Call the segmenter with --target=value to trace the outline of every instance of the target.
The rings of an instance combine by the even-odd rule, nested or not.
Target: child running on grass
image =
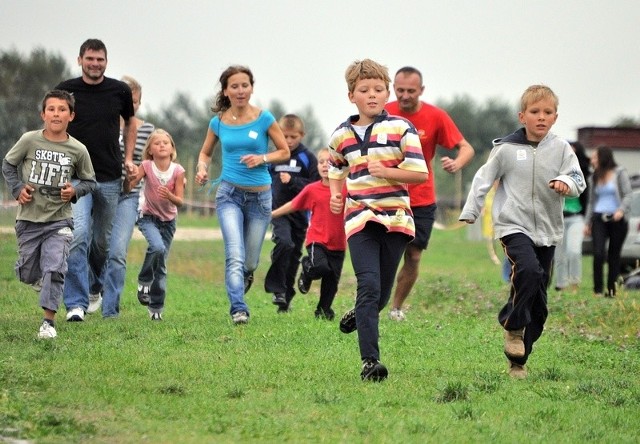
[[[148,246],[142,267],[138,276],[138,298],[142,305],[147,305],[150,319],[161,321],[166,295],[167,259],[176,227],[177,208],[183,205],[185,170],[180,164],[174,162],[177,156],[175,144],[170,134],[163,129],[157,129],[152,132],[147,141],[143,153],[143,160],[134,179],[125,181],[125,192],[129,192],[141,179],[145,177],[144,198],[141,216],[138,220],[138,227],[148,242]]]
[[[355,308],[344,314],[340,322],[340,330],[346,334],[357,330],[362,363],[361,380],[382,381],[388,376],[388,370],[379,360],[378,332],[379,314],[389,300],[397,269],[407,244],[414,237],[415,229],[409,199],[407,183],[418,183],[427,180],[428,172],[417,132],[410,122],[402,118],[388,115],[384,108],[389,98],[390,79],[387,68],[369,59],[351,63],[345,74],[349,100],[357,106],[358,114],[350,117],[335,130],[331,137],[329,145],[331,157],[329,175],[331,194],[330,207],[335,214],[344,212],[345,228],[353,267],[357,280],[357,294]],[[341,197],[345,181],[347,192],[346,201]]]
[[[500,240],[511,267],[510,296],[497,317],[505,332],[504,352],[509,362],[509,376],[521,379],[527,376],[525,365],[532,351],[534,342],[541,336],[548,313],[547,304],[547,288],[556,245],[561,243],[563,235],[563,202],[565,196],[577,196],[585,189],[586,185],[578,160],[569,143],[549,132],[557,118],[558,98],[551,89],[543,85],[533,85],[526,89],[521,98],[519,118],[524,127],[502,139],[496,139],[488,160],[476,173],[465,205],[458,219],[473,224],[480,215],[487,195],[495,181],[499,180],[492,206],[494,236]]]
[[[76,202],[78,198],[92,191],[96,187],[95,175],[88,151],[84,145],[67,133],[67,127],[74,117],[75,100],[69,92],[58,90],[53,90],[46,93],[42,102],[41,118],[44,122],[44,130],[36,130],[25,133],[6,155],[2,165],[2,171],[11,192],[19,204],[15,227],[18,243],[18,259],[15,266],[17,277],[21,282],[32,285],[40,294],[40,305],[44,311],[44,318],[37,336],[43,339],[56,338],[55,319],[59,304],[62,299],[73,226],[71,202]]]
[[[264,288],[266,292],[273,294],[272,302],[278,306],[278,313],[285,313],[289,311],[290,305],[295,293],[294,286],[303,246],[309,221],[307,211],[292,211],[272,220],[272,239],[275,245],[271,253],[271,265],[265,276]],[[293,114],[287,114],[279,119],[278,124],[281,128],[290,152],[290,157],[288,161],[272,165],[269,169],[272,177],[272,202],[273,208],[277,208],[292,200],[307,185],[320,179],[316,156],[301,142],[305,135],[304,124],[301,118]]]
[[[329,204],[331,195],[329,185],[328,172],[330,155],[328,148],[321,148],[317,154],[318,171],[322,179],[306,186],[295,198],[276,209],[272,211],[272,217],[276,218],[293,212],[310,211],[309,226],[306,233],[306,246],[308,255],[302,258],[302,270],[298,282],[298,289],[303,294],[308,293],[312,280],[321,279],[320,297],[315,312],[315,318],[333,320],[335,315],[331,307],[336,294],[345,256],[346,242],[343,215],[331,212]]]

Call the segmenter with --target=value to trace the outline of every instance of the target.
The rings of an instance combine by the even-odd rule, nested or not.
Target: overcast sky
[[[107,76],[118,78],[125,74],[135,76],[143,86],[143,111],[163,109],[179,91],[188,94],[200,105],[217,91],[219,74],[230,64],[245,64],[251,68],[256,80],[253,103],[264,107],[277,98],[290,113],[311,106],[328,136],[335,126],[356,110],[348,101],[343,72],[354,59],[371,58],[386,65],[392,74],[403,65],[413,65],[424,73],[426,90],[422,98],[429,103],[466,94],[482,104],[487,98],[499,98],[514,104],[528,85],[541,82],[551,87],[560,98],[559,119],[552,131],[568,139],[575,139],[580,126],[606,126],[622,114],[640,119],[640,0],[442,0],[318,0],[167,0],[145,1],[134,0],[82,1],[3,0],[0,10],[0,50],[16,49],[25,55],[38,46],[64,56],[75,75],[81,75],[76,60],[80,44],[89,37],[104,40],[108,50]]]

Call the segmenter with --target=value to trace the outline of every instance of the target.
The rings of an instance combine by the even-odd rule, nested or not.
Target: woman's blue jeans
[[[272,203],[272,197],[271,190],[252,192],[238,188],[223,180],[220,184],[216,193],[216,210],[223,237],[225,249],[225,282],[227,294],[230,302],[230,314],[243,311],[249,314],[249,310],[244,300],[244,281],[246,276],[252,273],[257,268],[262,247],[271,217]]]

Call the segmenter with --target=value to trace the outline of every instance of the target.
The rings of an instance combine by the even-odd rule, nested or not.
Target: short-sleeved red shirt
[[[452,149],[463,140],[463,136],[449,115],[444,110],[429,104],[422,102],[419,110],[415,113],[404,113],[399,108],[398,101],[387,103],[385,108],[390,115],[400,116],[407,119],[416,127],[422,147],[423,154],[429,170],[429,176],[426,182],[418,184],[409,184],[409,192],[411,207],[427,206],[436,202],[435,184],[432,165],[432,160],[435,154],[436,144],[448,149]]]
[[[318,243],[324,246],[329,250],[334,251],[346,251],[346,235],[344,225],[344,216],[342,213],[336,214],[331,212],[329,203],[331,195],[329,186],[323,184],[320,180],[307,185],[291,202],[293,209],[297,211],[307,210],[311,212],[310,222],[306,235],[306,240],[305,245],[309,245],[313,243]],[[346,196],[346,188],[342,193]]]

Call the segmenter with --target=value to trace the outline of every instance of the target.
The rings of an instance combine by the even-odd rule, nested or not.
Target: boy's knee
[[[543,278],[543,272],[541,268],[536,265],[532,264],[531,265],[521,266],[517,271],[520,275],[520,276],[524,277],[529,281],[534,280],[536,281]]]

